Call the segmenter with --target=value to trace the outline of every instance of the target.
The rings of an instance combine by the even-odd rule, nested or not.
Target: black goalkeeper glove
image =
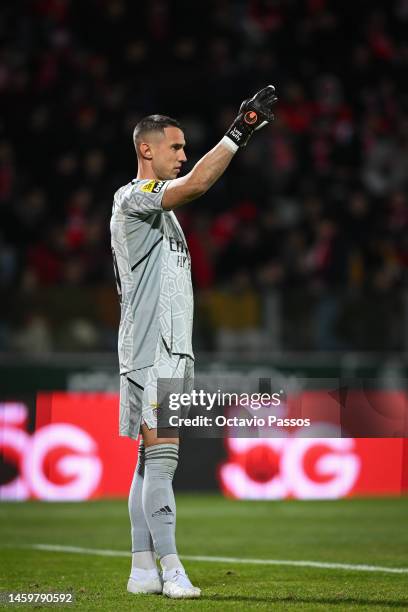
[[[245,147],[254,132],[274,120],[274,115],[271,109],[278,99],[276,95],[274,86],[269,85],[257,93],[251,98],[243,102],[240,107],[238,115],[228,130],[225,136],[231,140],[239,148]]]

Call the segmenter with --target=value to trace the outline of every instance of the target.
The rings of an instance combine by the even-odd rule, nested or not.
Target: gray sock
[[[175,539],[176,507],[172,484],[173,477],[178,463],[178,444],[167,444],[150,445],[145,451],[145,473],[143,489],[143,508],[147,523],[153,540],[154,548],[159,559],[166,555],[177,554]]]
[[[128,506],[131,524],[132,553],[147,551],[154,551],[153,544],[148,525],[145,518],[142,502],[142,496],[145,467],[145,451],[143,441],[141,441],[139,447],[138,459],[129,495]]]

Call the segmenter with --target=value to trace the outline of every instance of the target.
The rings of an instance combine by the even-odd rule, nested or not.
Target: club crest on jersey
[[[159,193],[165,183],[165,181],[159,181],[151,180],[141,187],[140,190],[143,192],[155,193]]]

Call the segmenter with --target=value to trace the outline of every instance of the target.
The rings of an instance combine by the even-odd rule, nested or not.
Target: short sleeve
[[[162,203],[162,198],[169,181],[147,180],[134,180],[123,188],[120,198],[123,212],[130,215],[141,216],[163,212]]]

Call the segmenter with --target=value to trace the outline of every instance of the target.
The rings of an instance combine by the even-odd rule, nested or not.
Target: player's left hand
[[[251,124],[255,126],[254,131],[259,129],[268,123],[274,120],[274,115],[272,112],[273,105],[277,102],[278,98],[275,94],[275,87],[272,85],[268,85],[257,93],[250,99],[246,100],[241,104],[240,111],[244,116],[244,120],[248,121],[245,117],[249,113],[248,117],[251,117]],[[255,122],[253,122],[253,112],[257,115]]]
[[[253,97],[242,102],[238,115],[229,129],[226,134],[238,147],[245,147],[254,131],[258,130],[274,120],[274,115],[272,111],[273,105],[277,102],[278,98],[275,94],[275,86],[269,85],[256,93]]]

